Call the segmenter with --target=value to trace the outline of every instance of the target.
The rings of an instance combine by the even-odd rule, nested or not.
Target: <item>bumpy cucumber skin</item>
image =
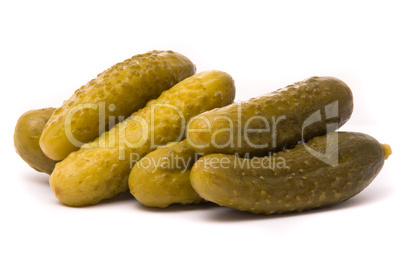
[[[113,126],[109,126],[109,119],[114,118],[116,123],[119,116],[127,117],[137,110],[145,106],[148,101],[158,97],[162,92],[195,73],[195,67],[189,59],[178,53],[171,51],[152,51],[147,53],[136,55],[131,58],[117,64],[103,72],[76,91],[72,97],[63,103],[61,107],[56,110],[46,126],[40,139],[40,145],[44,153],[49,157],[55,160],[62,160],[71,152],[77,150],[78,146],[73,144],[66,133],[65,123],[71,124],[71,132],[76,140],[83,143],[91,141],[99,136],[99,125],[104,123],[99,120],[99,107],[104,105],[105,117],[105,131],[109,130]],[[87,107],[74,111],[79,105]]]
[[[130,155],[135,154],[140,158],[157,148],[151,144],[151,134],[149,127],[153,128],[155,142],[159,145],[163,145],[169,142],[181,140],[182,124],[186,124],[191,117],[213,108],[225,106],[233,102],[235,95],[235,88],[233,79],[227,73],[219,71],[205,71],[188,78],[177,84],[167,91],[163,92],[159,98],[151,101],[142,109],[134,113],[123,122],[114,126],[110,131],[106,132],[93,142],[83,145],[79,150],[71,153],[62,161],[58,163],[50,178],[50,185],[57,198],[63,203],[70,206],[83,206],[96,204],[105,199],[110,198],[128,189],[128,178],[131,170]],[[142,136],[146,137],[145,144],[134,147],[132,143]],[[139,117],[146,121],[148,128],[142,129],[138,121]],[[184,117],[182,121],[177,112],[170,107],[177,107]],[[154,110],[154,117],[151,117],[152,106],[166,105]],[[124,159],[118,159],[122,149],[124,153]]]
[[[205,199],[216,203],[222,206],[227,206],[243,211],[268,214],[300,211],[337,204],[354,196],[368,186],[380,171],[384,163],[384,151],[382,145],[372,137],[361,133],[338,132],[339,165],[334,167],[318,159],[308,152],[303,144],[298,145],[292,149],[279,152],[264,159],[267,161],[275,159],[284,158],[286,164],[284,168],[273,167],[267,168],[267,162],[265,168],[235,167],[235,163],[242,159],[233,155],[213,154],[200,158],[193,167],[191,173],[191,184],[198,194]],[[325,152],[327,134],[313,139],[305,144],[312,149],[321,153]],[[226,158],[230,160],[228,169],[211,167],[210,160],[214,157],[220,159]]]
[[[27,164],[37,171],[49,174],[54,170],[55,162],[44,155],[39,145],[39,139],[46,124],[56,108],[43,108],[45,109],[30,110],[21,115],[16,124],[14,135],[14,146],[17,153]]]
[[[340,128],[351,116],[353,109],[353,97],[350,88],[341,80],[331,77],[312,77],[306,80],[298,82],[263,96],[251,99],[245,102],[232,104],[226,107],[216,109],[200,114],[191,121],[187,130],[187,139],[189,143],[197,152],[206,154],[217,153],[257,156],[264,156],[270,153],[292,147],[302,140],[307,141],[316,136],[323,135],[330,131],[335,131],[336,127],[330,130],[324,115],[322,120],[308,126],[303,130],[303,125],[310,116],[317,111],[324,111],[325,107],[338,101],[338,117],[332,118],[330,122],[337,122]],[[270,130],[266,132],[247,132],[248,143],[244,132],[247,121],[256,116],[267,119]],[[258,119],[249,122],[248,129],[266,129],[266,123]],[[233,129],[233,136],[222,130]],[[210,132],[208,128],[206,122],[210,122]],[[238,113],[239,108],[241,112],[240,121]],[[229,124],[227,118],[232,122],[233,126]],[[274,130],[274,122],[276,122],[276,130]],[[203,130],[201,133],[197,129]]]
[[[197,156],[195,152],[188,144],[186,140],[176,143],[170,143],[151,152],[145,156],[135,164],[130,174],[128,183],[131,194],[142,204],[146,206],[164,208],[172,204],[196,204],[204,201],[194,190],[190,183],[190,172],[192,167],[196,160]]]

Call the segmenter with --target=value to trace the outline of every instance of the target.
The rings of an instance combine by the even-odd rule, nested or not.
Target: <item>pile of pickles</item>
[[[49,182],[54,195],[65,205],[76,207],[94,205],[128,190],[144,206],[165,208],[172,204],[194,204],[208,202],[258,214],[270,214],[300,211],[338,204],[356,195],[368,186],[378,174],[392,151],[390,147],[363,133],[336,131],[351,118],[353,107],[353,96],[349,87],[342,81],[333,77],[312,77],[247,101],[235,103],[235,83],[231,76],[223,71],[213,70],[197,73],[195,65],[186,57],[174,51],[152,51],[132,57],[109,68],[84,85],[59,107],[31,110],[21,115],[15,127],[14,140],[16,152],[35,170],[49,174]]]

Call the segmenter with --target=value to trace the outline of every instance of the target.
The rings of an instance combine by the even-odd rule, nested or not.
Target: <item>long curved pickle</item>
[[[14,146],[17,153],[27,164],[37,171],[49,174],[53,171],[56,162],[44,155],[39,145],[39,139],[47,122],[56,108],[44,108],[42,109],[30,110],[21,115],[17,122],[14,133]]]
[[[391,153],[391,148],[387,145],[383,145],[370,136],[362,133],[333,132],[323,136],[317,137],[304,144],[300,144],[292,149],[279,152],[270,156],[247,159],[240,158],[233,155],[213,154],[202,157],[194,165],[191,172],[191,184],[199,195],[205,199],[216,203],[222,206],[227,206],[243,211],[268,214],[300,211],[337,204],[354,196],[368,186],[381,170],[385,160]]]
[[[306,80],[301,81],[265,95],[240,103],[235,103],[225,107],[216,109],[200,114],[190,122],[187,131],[187,141],[197,152],[206,154],[215,153],[236,154],[254,156],[262,156],[294,146],[301,141],[307,141],[316,136],[323,135],[340,127],[350,118],[353,110],[353,97],[350,88],[341,80],[331,77],[312,77]]]
[[[58,163],[50,178],[50,185],[57,198],[66,205],[75,206],[82,206],[95,204],[105,199],[110,198],[128,189],[128,176],[133,165],[142,157],[156,148],[169,142],[182,140],[185,133],[185,127],[189,119],[198,114],[213,108],[225,106],[233,102],[235,94],[234,80],[227,73],[219,71],[204,71],[184,80],[161,94],[159,98],[148,102],[146,106],[135,113],[92,142],[84,145],[77,151],[71,153],[62,161]]]
[[[172,204],[196,204],[204,201],[193,189],[190,182],[190,171],[198,156],[194,150],[189,146],[186,140],[176,143],[169,143],[165,146],[160,147],[146,155],[136,163],[130,173],[128,182],[130,191],[137,201],[146,206],[164,208]]]
[[[118,63],[100,74],[79,89],[57,109],[47,124],[40,139],[40,145],[45,155],[54,160],[63,160],[69,153],[78,149],[82,144],[92,141],[105,131],[109,130],[116,123],[146,105],[149,100],[157,98],[163,91],[167,90],[177,83],[195,73],[195,66],[189,59],[178,53],[171,51],[152,51],[147,53],[136,55],[122,62]]]

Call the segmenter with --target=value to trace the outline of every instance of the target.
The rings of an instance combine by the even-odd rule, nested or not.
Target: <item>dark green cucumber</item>
[[[307,143],[298,145],[292,149],[279,152],[273,155],[266,157],[247,159],[240,158],[233,155],[213,154],[202,157],[194,165],[191,172],[191,184],[198,194],[205,199],[216,203],[222,206],[226,206],[245,211],[268,214],[300,211],[337,204],[354,196],[368,186],[380,171],[383,166],[385,160],[391,153],[390,146],[381,144],[371,136],[361,133],[333,132],[324,136],[316,137]]]
[[[274,152],[295,146],[300,140],[307,141],[316,136],[323,135],[340,127],[350,118],[353,110],[353,99],[352,92],[346,84],[338,79],[331,77],[313,77],[294,84],[260,97],[251,99],[245,102],[232,104],[226,107],[220,108],[205,112],[195,117],[189,124],[187,131],[187,141],[198,153],[219,153],[258,156],[264,156],[270,152]]]

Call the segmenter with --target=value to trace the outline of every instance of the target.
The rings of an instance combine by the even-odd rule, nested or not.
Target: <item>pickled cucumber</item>
[[[193,167],[191,173],[191,184],[199,195],[205,199],[216,203],[222,206],[226,206],[245,211],[268,214],[300,211],[337,204],[354,196],[368,186],[380,171],[383,166],[385,160],[391,153],[390,146],[382,145],[376,140],[370,136],[362,133],[337,132],[317,137],[304,144],[300,144],[290,150],[282,151],[270,156],[247,159],[240,158],[233,155],[213,154],[200,158]],[[336,161],[335,165],[329,162],[332,159]]]
[[[163,146],[148,154],[135,164],[129,176],[128,182],[130,191],[135,198],[142,204],[146,206],[164,208],[174,203],[185,204],[190,204],[199,203],[204,200],[195,192],[190,183],[190,172],[192,167],[198,156],[192,148],[188,144],[186,140],[176,143],[169,143],[165,146]]]
[[[245,102],[232,104],[226,107],[216,109],[200,114],[190,122],[187,131],[187,139],[189,144],[198,152],[207,154],[212,153],[238,154],[245,156],[263,156],[296,145],[300,140],[307,141],[316,136],[323,135],[328,132],[333,131],[344,124],[350,118],[353,108],[353,98],[351,90],[344,82],[332,77],[313,77],[283,88],[263,96],[251,99]]]
[[[57,198],[66,205],[75,206],[82,206],[95,204],[105,199],[110,198],[128,189],[128,176],[133,165],[142,157],[156,148],[169,142],[182,140],[185,133],[185,126],[190,118],[202,112],[227,105],[234,101],[235,88],[233,79],[227,73],[219,71],[204,71],[182,81],[163,93],[158,99],[148,102],[146,106],[133,114],[121,123],[114,126],[110,131],[106,132],[94,141],[84,145],[77,151],[71,153],[62,161],[57,164],[50,178],[50,185]]]
[[[45,155],[54,160],[62,160],[71,152],[77,150],[82,144],[93,140],[123,118],[128,116],[145,105],[150,100],[156,98],[163,92],[182,80],[194,74],[196,68],[189,59],[178,53],[170,51],[152,51],[144,54],[140,54],[115,65],[103,72],[76,91],[72,97],[63,103],[61,107],[57,109],[47,124],[40,139],[40,145]]]
[[[53,113],[56,108],[45,108],[43,109],[31,110],[21,115],[16,124],[14,135],[14,144],[17,154],[30,166],[37,171],[49,174],[54,170],[55,162],[44,155],[39,145],[39,139],[45,125]]]

